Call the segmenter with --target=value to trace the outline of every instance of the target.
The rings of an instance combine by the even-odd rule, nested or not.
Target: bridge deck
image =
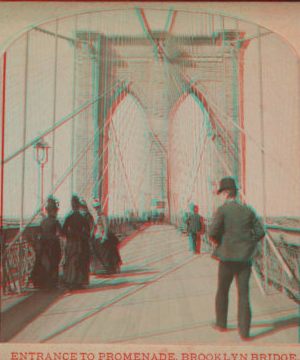
[[[75,291],[70,293],[54,292],[38,292],[28,300],[21,302],[3,313],[11,312],[9,321],[15,321],[12,316],[34,308],[35,316],[28,320],[13,336],[6,335],[2,325],[2,333],[6,341],[17,342],[75,343],[126,343],[159,344],[241,343],[237,328],[237,293],[235,283],[230,290],[229,325],[233,330],[222,334],[209,326],[215,315],[214,306],[217,283],[217,261],[213,260],[208,253],[197,255],[188,252],[188,243],[186,235],[180,234],[174,227],[166,225],[155,225],[147,228],[136,236],[121,249],[123,264],[121,274],[112,277],[92,276],[89,288],[83,291]],[[251,277],[252,326],[251,330],[252,342],[262,344],[299,343],[299,306],[282,293],[274,292],[270,295],[262,295],[253,277]]]

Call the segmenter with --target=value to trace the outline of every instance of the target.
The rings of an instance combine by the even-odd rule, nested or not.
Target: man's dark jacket
[[[202,232],[204,228],[203,219],[198,213],[192,213],[187,220],[187,229],[189,233],[195,233]]]
[[[257,244],[264,236],[265,232],[254,211],[250,207],[239,202],[235,200],[228,200],[221,206],[217,210],[213,220],[209,228],[209,235],[218,245],[214,251],[213,256],[225,261],[249,261],[255,256]]]

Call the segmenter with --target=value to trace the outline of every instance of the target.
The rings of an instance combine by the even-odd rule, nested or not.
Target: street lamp
[[[34,146],[35,152],[34,150],[35,158],[36,162],[37,160],[38,166],[38,205],[40,206],[40,210],[43,214],[42,206],[43,202],[43,169],[48,160],[48,152],[50,148],[50,146],[45,142],[43,138],[40,138],[36,143]]]

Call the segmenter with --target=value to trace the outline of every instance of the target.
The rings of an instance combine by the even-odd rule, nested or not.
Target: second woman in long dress
[[[63,282],[65,286],[71,290],[74,289],[78,289],[82,287],[86,281],[85,273],[82,268],[82,260],[84,253],[83,242],[87,239],[89,231],[89,225],[87,219],[79,212],[80,204],[79,199],[77,195],[73,195],[71,200],[72,210],[65,219],[62,229],[62,233],[66,238],[64,269]]]
[[[100,261],[103,265],[108,274],[112,274],[120,272],[121,259],[118,248],[119,241],[115,234],[110,230],[108,219],[105,213],[101,210],[101,205],[98,200],[94,200],[93,205],[97,213],[97,215],[92,232],[93,246],[95,254]]]
[[[94,221],[92,214],[89,211],[86,201],[82,198],[80,198],[80,209],[83,216],[84,216],[88,223],[88,230],[85,237],[83,238],[82,247],[82,252],[81,263],[84,281],[84,285],[88,285],[89,283],[89,273],[90,267],[91,255],[90,246],[91,248],[90,240],[91,232],[93,227]]]

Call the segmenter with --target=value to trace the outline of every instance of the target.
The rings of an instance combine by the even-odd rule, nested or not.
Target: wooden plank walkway
[[[126,244],[121,250],[123,265],[120,274],[112,277],[92,276],[90,286],[83,291],[76,291],[69,293],[58,293],[51,304],[41,312],[24,328],[11,338],[9,342],[78,343],[179,344],[223,343],[230,344],[242,342],[237,332],[237,290],[234,282],[230,291],[229,318],[230,331],[221,333],[213,329],[210,324],[215,318],[215,298],[217,283],[217,272],[218,262],[212,259],[208,253],[196,254],[189,253],[187,236],[178,232],[174,227],[166,225],[155,225],[147,228]],[[252,339],[251,344],[294,344],[299,342],[299,306],[282,293],[273,293],[267,296],[262,295],[252,276],[251,280],[252,322],[251,333]]]

